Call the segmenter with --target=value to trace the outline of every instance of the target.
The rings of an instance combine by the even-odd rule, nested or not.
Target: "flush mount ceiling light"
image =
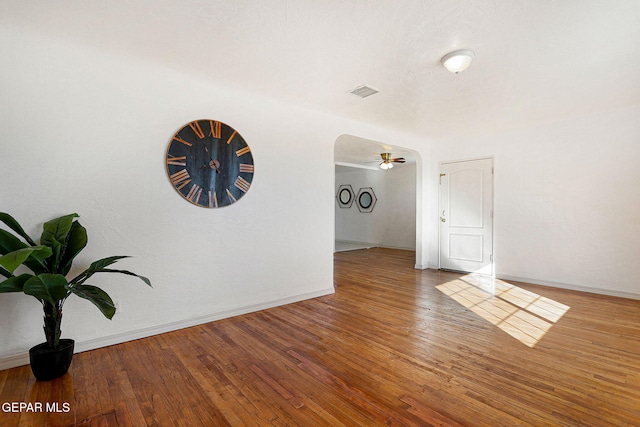
[[[442,56],[441,62],[444,67],[449,71],[456,74],[467,69],[472,61],[475,57],[475,53],[470,50],[458,50],[449,53],[443,57]]]

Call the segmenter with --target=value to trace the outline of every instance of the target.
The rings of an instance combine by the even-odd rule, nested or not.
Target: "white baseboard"
[[[335,242],[338,243],[354,244],[363,245],[367,245],[373,247],[377,245],[375,243],[359,241],[349,240],[339,239],[335,239]]]
[[[415,252],[415,247],[406,247],[396,246],[382,245],[378,245],[376,246],[380,248],[393,249],[407,251],[411,251]]]
[[[423,270],[428,269],[432,269],[437,270],[439,269],[438,265],[435,265],[431,263],[426,263],[428,264],[417,264],[415,265],[415,269]]]
[[[334,252],[343,252],[355,250],[368,249],[373,248],[378,246],[374,243],[356,241],[344,240],[335,239]],[[339,250],[338,246],[342,246]]]
[[[497,277],[502,280],[513,281],[527,283],[538,285],[558,288],[590,293],[626,298],[640,300],[640,294],[613,290],[589,287],[578,285],[543,280],[507,275],[498,274]]]
[[[640,293],[633,293],[613,290],[589,287],[578,285],[529,278],[509,275],[497,274],[496,278],[503,280],[520,282],[538,285],[558,288],[605,295],[624,298],[640,300]],[[429,269],[439,270],[438,265],[429,264],[424,265],[416,263],[415,268],[420,270]]]
[[[74,351],[74,353],[78,353],[160,334],[190,327],[232,317],[310,299],[335,293],[335,289],[333,287],[322,290],[280,299],[263,303],[240,307],[224,311],[145,328],[94,339],[83,341],[76,341]],[[28,348],[24,353],[5,356],[0,358],[0,370],[8,369],[29,364]]]
[[[11,368],[30,364],[28,353],[21,353],[15,355],[4,357],[0,360],[0,370],[10,369]]]
[[[415,247],[406,247],[386,245],[381,244],[377,243],[356,241],[336,239],[335,241],[337,244],[341,243],[354,246],[354,248],[349,250],[365,249],[376,248],[381,248],[402,250],[411,251],[415,251]]]

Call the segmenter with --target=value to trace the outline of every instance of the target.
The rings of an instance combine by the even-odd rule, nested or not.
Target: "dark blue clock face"
[[[181,128],[173,137],[167,149],[166,162],[167,173],[173,186],[183,198],[200,207],[215,208],[227,206],[236,202],[246,194],[250,187],[254,173],[254,163],[250,148],[240,134],[233,128],[219,121],[204,119],[190,122]]]

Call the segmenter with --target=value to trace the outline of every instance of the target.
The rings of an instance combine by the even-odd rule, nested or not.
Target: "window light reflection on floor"
[[[529,347],[533,347],[560,318],[568,311],[570,307],[555,301],[501,280],[488,277],[473,275],[467,275],[435,287],[457,302],[496,326]]]

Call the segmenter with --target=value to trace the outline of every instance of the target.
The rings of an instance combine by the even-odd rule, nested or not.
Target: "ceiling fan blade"
[[[396,159],[392,159],[389,161],[400,163],[404,163],[407,161],[403,158],[394,158]]]

